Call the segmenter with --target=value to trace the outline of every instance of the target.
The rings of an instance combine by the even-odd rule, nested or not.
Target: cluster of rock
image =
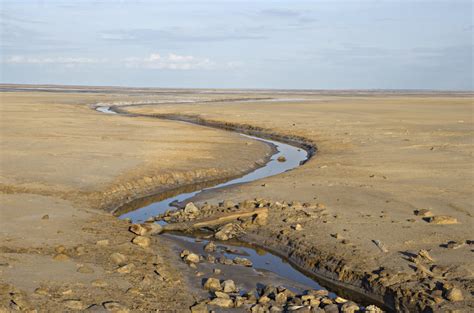
[[[364,308],[351,301],[338,297],[330,297],[328,290],[307,290],[302,293],[296,293],[282,286],[275,287],[270,285],[264,286],[253,291],[246,292],[238,289],[234,281],[230,280],[219,281],[221,280],[211,277],[204,281],[203,288],[210,292],[211,298],[197,303],[190,309],[194,313],[208,312],[208,306],[213,306],[225,308],[242,308],[253,313],[282,312],[332,312],[337,313],[341,312],[345,313],[364,312],[384,312],[373,304]]]
[[[206,256],[200,255],[193,253],[188,250],[183,250],[180,255],[183,261],[187,263],[191,267],[196,268],[196,264],[200,263],[205,261],[211,263],[217,263],[225,265],[238,265],[250,267],[253,265],[251,261],[244,257],[235,257],[234,259],[228,258],[223,255],[216,257],[210,253]],[[204,247],[205,251],[208,252],[214,252],[215,248],[213,248],[214,250],[210,250],[210,247],[215,247],[214,243],[212,241]]]

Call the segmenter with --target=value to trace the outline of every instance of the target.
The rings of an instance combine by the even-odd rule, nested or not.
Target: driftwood
[[[213,227],[222,225],[231,222],[240,218],[255,216],[259,219],[265,219],[268,215],[268,208],[264,207],[262,208],[258,208],[251,210],[245,210],[234,212],[217,214],[210,217],[199,219],[194,221],[190,221],[179,223],[168,224],[162,227],[164,231],[181,231],[194,230],[206,227]]]

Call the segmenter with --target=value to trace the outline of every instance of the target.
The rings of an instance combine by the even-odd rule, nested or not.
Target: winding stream
[[[279,284],[294,290],[317,289],[324,289],[314,280],[296,269],[290,264],[278,256],[263,250],[240,243],[219,242],[218,254],[231,258],[243,255],[254,263],[251,268],[239,268],[230,270],[231,276],[225,279],[239,277],[240,283],[249,288],[255,287],[255,282],[275,285]],[[203,192],[252,181],[286,172],[303,164],[311,156],[306,150],[287,144],[273,140],[262,139],[258,137],[239,134],[252,139],[262,141],[274,147],[276,151],[268,162],[263,166],[241,177],[209,187],[190,192],[184,192],[150,204],[139,207],[132,211],[120,215],[121,219],[130,218],[132,222],[139,223],[173,208],[169,205],[174,202],[184,202]],[[184,248],[199,254],[203,252],[203,247],[208,240],[181,234],[162,234],[176,244],[178,252]],[[96,107],[97,111],[110,114],[119,114],[108,106]],[[214,269],[209,265],[203,264],[200,269],[209,275]],[[277,161],[280,156],[285,156],[286,162]],[[336,297],[331,292],[330,297]]]

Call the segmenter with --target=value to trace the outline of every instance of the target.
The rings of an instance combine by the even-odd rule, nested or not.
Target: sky
[[[360,1],[225,1],[123,1],[44,0],[40,1],[0,0],[0,82],[5,83],[63,84],[82,85],[195,88],[341,89],[406,89],[473,90],[473,9],[471,1],[364,0]]]

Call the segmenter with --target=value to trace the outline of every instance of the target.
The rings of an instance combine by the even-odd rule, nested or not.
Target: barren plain
[[[180,90],[99,88],[66,88],[18,91],[4,85],[1,97],[1,191],[2,203],[0,225],[1,305],[7,308],[54,310],[76,307],[83,309],[110,303],[134,310],[184,310],[194,303],[196,291],[187,283],[188,268],[170,250],[164,238],[153,236],[151,247],[144,249],[134,244],[126,222],[118,220],[106,212],[134,199],[168,190],[177,186],[240,175],[264,163],[272,151],[267,145],[222,130],[141,116],[104,115],[91,109],[99,102],[113,104],[125,112],[164,117],[184,117],[216,126],[255,130],[275,136],[303,138],[317,148],[317,154],[299,168],[277,176],[201,194],[194,203],[264,199],[269,202],[291,203],[289,210],[270,209],[268,223],[246,233],[242,239],[278,252],[328,282],[372,295],[396,311],[468,311],[473,310],[473,172],[473,112],[472,95],[467,93],[404,92]],[[315,215],[304,215],[304,202],[317,203],[322,210]],[[119,267],[108,258],[113,253],[123,254],[128,260]],[[133,263],[131,273],[119,273],[117,269]],[[154,282],[143,286],[150,274]]]

